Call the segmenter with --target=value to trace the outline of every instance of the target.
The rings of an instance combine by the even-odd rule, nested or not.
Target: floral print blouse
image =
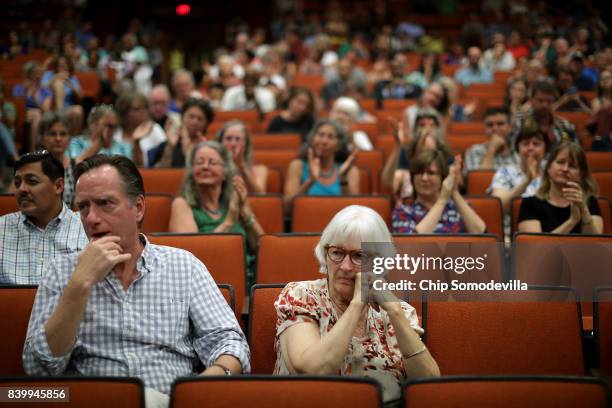
[[[406,205],[399,203],[392,212],[392,227],[393,233],[416,233],[416,228],[430,210],[422,205],[418,200],[413,203]],[[460,233],[467,232],[467,230],[456,205],[453,200],[449,200],[445,207],[439,220],[435,228],[431,233]]]
[[[403,359],[395,335],[395,331],[386,312],[369,307],[367,313],[367,325],[364,337],[353,337],[338,374],[343,375],[366,376],[377,380],[383,388],[383,400],[388,401],[398,399],[401,393],[400,384],[406,375]],[[277,314],[275,348],[277,357],[274,374],[286,375],[291,373],[283,357],[279,339],[281,334],[288,328],[296,324],[305,323],[312,323],[318,326],[322,338],[333,328],[342,313],[334,305],[329,294],[327,279],[323,279],[289,283],[282,291],[275,304]],[[415,309],[404,301],[400,303],[411,326],[417,333],[422,334],[423,330],[419,325],[418,318]]]

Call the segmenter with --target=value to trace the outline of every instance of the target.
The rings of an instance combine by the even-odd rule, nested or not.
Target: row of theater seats
[[[276,407],[281,408],[337,408],[347,406],[353,408],[383,408],[381,386],[372,379],[330,376],[237,376],[233,377],[194,377],[177,379],[172,386],[170,406],[174,408],[196,406],[222,408]],[[484,376],[466,377],[445,377],[430,379],[417,379],[406,383],[403,387],[402,398],[399,407],[410,408],[457,408],[461,407],[484,408],[517,408],[555,407],[560,408],[604,408],[609,406],[610,398],[609,389],[603,381],[594,378],[553,376],[490,377]],[[144,384],[137,378],[33,378],[0,380],[0,387],[16,388],[21,387],[68,387],[70,392],[70,402],[44,404],[45,407],[137,408],[144,407]],[[23,403],[7,403],[6,407],[22,407]]]
[[[377,211],[391,228],[391,218],[392,206],[390,198],[385,195],[366,195],[333,197],[300,195],[293,198],[291,216],[289,217],[290,227],[288,231],[296,233],[314,233],[321,232],[337,212],[349,205],[355,204],[367,206]],[[272,234],[286,232],[286,226],[284,219],[282,196],[277,194],[251,194],[248,199],[260,224],[266,233]],[[143,226],[143,233],[164,233],[168,232],[173,196],[169,194],[149,193],[146,198],[146,211]],[[487,232],[495,235],[501,242],[504,237],[502,201],[495,197],[480,195],[467,195],[466,199],[484,221],[487,227]],[[597,197],[604,223],[604,233],[612,233],[612,201],[605,197]],[[0,196],[0,216],[18,210],[14,196],[6,194]],[[518,216],[522,198],[515,198],[512,203],[512,232],[517,232]]]
[[[385,157],[393,148],[395,143],[392,139],[387,148],[388,152],[381,150],[359,152],[355,162],[360,171],[360,193],[365,194],[389,194],[388,190],[380,182],[380,177],[385,161]],[[254,151],[254,162],[268,166],[268,176],[266,192],[271,193],[283,193],[284,183],[288,166],[298,155],[298,149],[265,149]],[[145,185],[145,191],[149,193],[163,193],[176,194],[180,189],[184,174],[184,169],[140,169]],[[612,152],[587,152],[587,158],[595,179],[600,186],[602,196],[612,197]],[[493,177],[494,171],[471,171],[466,179],[466,189],[469,194],[484,194]],[[475,141],[474,136],[461,136],[461,139],[465,144],[461,153]],[[274,143],[274,136],[270,136],[270,143]]]
[[[424,340],[446,375],[527,374],[584,375],[587,367],[583,345],[583,329],[594,330],[601,370],[612,374],[612,286],[599,287],[595,291],[592,302],[584,297],[582,303],[575,289],[561,286],[553,287],[532,285],[529,290],[521,292],[497,292],[485,301],[463,301],[460,297],[437,300],[429,299],[408,299],[416,309],[425,330]],[[271,374],[275,360],[274,344],[276,315],[273,305],[285,283],[257,284],[250,288],[250,297],[244,298],[244,283],[237,282],[238,286],[221,285],[224,296],[239,318],[245,317],[245,310],[248,303],[248,337],[251,348],[252,369],[254,374]],[[0,286],[0,328],[4,334],[0,345],[1,375],[22,375],[21,352],[36,290],[36,286]],[[229,282],[231,278],[207,262],[216,282]],[[284,253],[280,258],[292,258],[291,265],[300,265],[300,259]],[[322,278],[313,268],[310,274],[301,279]],[[588,316],[593,327],[587,327],[583,324]],[[224,267],[228,270],[233,266],[229,261]]]
[[[512,278],[533,285],[551,285],[556,281],[545,273],[559,269],[563,270],[563,280],[556,283],[571,286],[582,285],[579,289],[584,300],[582,313],[585,328],[589,330],[593,328],[592,310],[590,306],[590,288],[612,284],[612,280],[602,273],[595,281],[570,281],[581,267],[592,269],[591,274],[595,274],[609,260],[612,235],[573,235],[520,233],[515,236],[515,250],[509,253],[493,234],[394,235],[394,241],[405,253],[442,255],[446,253],[455,256],[480,256],[487,252],[488,262],[486,278],[501,282]],[[148,236],[152,243],[181,248],[191,252],[206,265],[215,281],[220,284],[229,284],[233,287],[237,318],[246,313],[247,297],[249,291],[245,263],[245,241],[241,235],[233,234],[153,234]],[[320,238],[320,234],[277,234],[261,236],[258,243],[255,284],[282,284],[293,281],[320,279],[319,266],[314,254],[314,249]],[[410,299],[421,316],[420,299]],[[445,276],[432,275],[432,279],[447,280]],[[476,281],[481,281],[483,277],[475,277]]]

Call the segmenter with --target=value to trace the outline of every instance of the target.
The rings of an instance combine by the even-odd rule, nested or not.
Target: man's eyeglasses
[[[353,265],[358,266],[362,266],[366,264],[373,258],[372,254],[362,250],[356,250],[348,251],[343,248],[336,246],[331,245],[327,245],[325,249],[327,257],[334,263],[339,264],[343,262],[347,255],[348,255]]]

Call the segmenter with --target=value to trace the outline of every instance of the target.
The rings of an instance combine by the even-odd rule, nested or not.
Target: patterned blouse
[[[400,204],[393,210],[392,217],[392,227],[393,233],[416,233],[416,227],[428,213],[429,209],[416,200],[414,203],[408,205]],[[443,211],[441,216],[435,228],[432,233],[460,233],[467,232],[466,228],[459,211],[453,200],[449,200]]]
[[[367,313],[367,323],[366,334],[362,337],[353,337],[338,374],[370,377],[377,380],[383,388],[383,400],[388,401],[398,399],[401,393],[400,384],[406,377],[404,362],[395,335],[395,331],[386,312],[369,307]],[[291,373],[283,357],[279,337],[287,328],[299,323],[312,323],[318,326],[321,337],[325,336],[333,327],[341,316],[341,312],[337,310],[332,301],[328,291],[327,278],[317,280],[297,282],[291,282],[284,288],[275,304],[277,314],[275,348],[277,357],[274,374],[286,375]],[[415,309],[404,301],[400,303],[411,326],[417,333],[422,334],[423,330],[419,325],[418,318]]]

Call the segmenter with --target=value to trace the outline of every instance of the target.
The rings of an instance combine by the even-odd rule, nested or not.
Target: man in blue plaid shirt
[[[175,378],[195,373],[195,368],[204,364],[203,375],[229,375],[249,372],[249,349],[244,336],[233,314],[204,265],[190,253],[183,250],[151,244],[138,230],[146,212],[142,177],[133,163],[125,157],[97,155],[79,164],[76,173],[76,204],[90,242],[82,252],[57,259],[45,272],[36,296],[24,349],[24,369],[30,375],[50,375],[77,374],[91,376],[132,376],[142,378],[149,392],[168,394]]]

